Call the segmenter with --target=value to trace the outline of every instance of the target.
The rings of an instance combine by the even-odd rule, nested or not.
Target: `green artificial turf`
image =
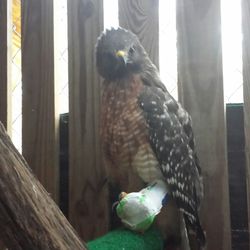
[[[151,228],[142,234],[136,233],[126,229],[120,229],[110,232],[102,237],[101,237],[89,242],[87,245],[89,250],[163,250],[163,241],[160,233],[156,228]]]

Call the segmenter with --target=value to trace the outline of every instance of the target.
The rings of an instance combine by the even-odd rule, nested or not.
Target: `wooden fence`
[[[188,0],[177,0],[178,88],[180,101],[191,114],[205,183],[205,197],[202,207],[202,221],[207,234],[209,250],[231,249],[231,238],[226,145],[225,114],[223,96],[222,56],[220,22],[220,0],[202,1]],[[100,79],[95,70],[94,53],[96,40],[103,28],[103,0],[68,0],[68,44],[69,96],[69,217],[72,224],[86,241],[107,232],[107,217],[103,211],[107,211],[107,190],[102,187],[105,175],[101,158],[98,128],[99,123]],[[59,186],[58,179],[59,173],[58,118],[54,63],[53,0],[21,0],[22,16],[22,34],[21,38],[22,58],[22,142],[23,154],[41,182],[57,201],[58,200]],[[159,65],[159,41],[158,0],[119,0],[119,21],[120,25],[133,31],[139,37],[155,64]],[[12,0],[0,0],[0,119],[9,130],[10,104],[10,48],[11,19],[10,14]],[[250,25],[243,25],[243,57],[244,103],[247,171],[247,184],[250,180],[250,42]],[[243,24],[250,24],[250,1],[242,0]],[[248,215],[250,215],[250,206],[248,206]]]

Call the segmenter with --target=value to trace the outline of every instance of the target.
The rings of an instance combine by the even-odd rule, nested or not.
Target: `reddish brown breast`
[[[139,77],[140,76],[134,76],[129,79],[121,81],[104,84],[104,89],[102,101],[101,133],[104,157],[107,165],[108,161],[108,173],[115,181],[120,183],[122,187],[129,191],[131,185],[136,186],[130,182],[141,182],[139,177],[137,175],[135,169],[133,169],[133,162],[138,151],[143,145],[148,145],[148,130],[141,110],[139,107],[137,98],[143,88],[143,84]]]

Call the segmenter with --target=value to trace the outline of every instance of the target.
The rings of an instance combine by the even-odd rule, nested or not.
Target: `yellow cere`
[[[120,57],[124,57],[126,53],[124,51],[120,50],[116,52],[116,56]]]

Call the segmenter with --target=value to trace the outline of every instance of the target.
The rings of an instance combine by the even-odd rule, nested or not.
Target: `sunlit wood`
[[[13,46],[20,48],[21,46],[21,0],[12,0],[13,2],[12,12],[13,22]]]

